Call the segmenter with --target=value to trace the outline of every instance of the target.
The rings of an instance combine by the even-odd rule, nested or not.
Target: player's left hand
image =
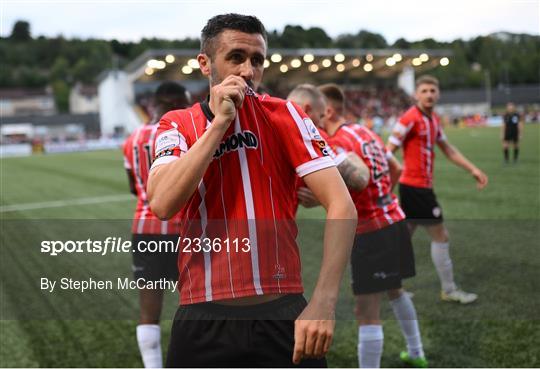
[[[321,205],[320,203],[311,190],[310,190],[306,187],[299,187],[297,194],[298,200],[301,205],[307,208],[310,208]]]
[[[472,170],[471,175],[473,176],[477,183],[477,190],[481,190],[487,186],[488,182],[488,178],[486,174],[479,169],[477,168],[476,168]]]
[[[318,359],[323,357],[328,353],[333,337],[335,325],[335,317],[334,310],[329,311],[328,307],[318,304],[312,300],[300,315],[295,322],[295,342],[292,360],[294,364],[299,364],[302,359],[316,358]]]

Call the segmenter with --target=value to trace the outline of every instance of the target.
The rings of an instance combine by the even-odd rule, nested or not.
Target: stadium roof
[[[448,50],[433,50],[365,49],[269,49],[267,60],[265,64],[265,81],[286,76],[290,82],[304,81],[316,77],[320,79],[332,79],[342,73],[349,78],[362,78],[372,75],[382,78],[389,78],[399,73],[407,66],[412,66],[418,74],[440,65],[444,66],[451,62],[452,51]],[[199,53],[199,49],[154,49],[146,51],[126,66],[125,71],[131,75],[133,80],[145,81],[162,80],[179,80],[202,79],[195,56]]]

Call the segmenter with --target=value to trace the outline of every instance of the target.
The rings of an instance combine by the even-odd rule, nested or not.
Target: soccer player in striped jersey
[[[169,241],[176,244],[180,228],[180,218],[179,214],[168,221],[162,221],[155,216],[150,209],[147,193],[147,187],[148,175],[153,158],[153,147],[160,117],[169,111],[184,108],[190,105],[190,99],[189,94],[183,86],[174,82],[164,82],[157,89],[152,102],[153,116],[148,123],[136,129],[127,139],[123,146],[125,169],[126,167],[131,192],[138,198],[132,226],[133,268],[134,278],[156,281],[165,278],[172,280],[177,280],[178,272],[176,264],[177,252],[142,252],[137,248],[138,242],[161,241]],[[136,332],[138,344],[145,367],[162,367],[161,336],[159,324],[164,292],[160,289],[139,289],[140,317]]]
[[[474,302],[477,298],[477,294],[465,292],[456,286],[454,279],[453,266],[449,251],[449,238],[448,231],[444,225],[442,210],[433,191],[433,173],[435,154],[435,144],[439,147],[445,156],[453,163],[469,172],[477,183],[477,189],[483,189],[489,181],[487,175],[469,161],[457,148],[449,143],[444,133],[438,116],[434,113],[434,108],[439,98],[439,84],[437,79],[431,76],[425,75],[418,78],[416,82],[415,98],[417,103],[406,112],[396,124],[390,137],[387,146],[392,153],[403,147],[404,168],[399,181],[399,189],[401,204],[406,214],[412,235],[418,225],[425,227],[432,240],[431,245],[431,256],[441,282],[441,300],[466,304]]]
[[[287,100],[294,102],[307,114],[318,128],[321,135],[324,140],[328,138],[322,125],[322,120],[325,114],[326,108],[326,102],[324,96],[315,86],[308,84],[302,84],[295,87],[288,95]],[[338,169],[345,183],[349,189],[360,191],[367,185],[369,178],[369,174],[368,169],[362,160],[353,152],[343,153],[337,155],[329,148]],[[296,187],[297,189],[297,199],[293,204],[296,213],[298,203],[307,208],[321,205],[311,191],[307,188],[302,180],[298,179]]]
[[[294,103],[254,93],[262,79],[267,49],[265,28],[256,17],[234,14],[226,14],[212,17],[202,31],[201,52],[197,57],[201,72],[210,79],[210,97],[188,109],[169,112],[161,118],[155,145],[156,158],[151,169],[148,188],[151,208],[161,218],[169,218],[183,208],[186,223],[181,232],[183,241],[179,255],[180,304],[173,323],[167,361],[167,366],[251,366],[290,367],[294,365],[314,367],[326,366],[325,356],[331,344],[335,324],[334,316],[339,287],[353,241],[356,212],[348,191],[326,149],[326,145],[312,121]],[[298,174],[327,210],[323,258],[319,276],[309,304],[303,299],[299,251],[296,242],[297,229],[291,204],[295,195],[294,185]]]
[[[327,99],[327,105],[324,126],[329,136],[327,141],[336,152],[354,152],[362,159],[369,169],[369,181],[366,188],[361,191],[350,190],[358,215],[358,224],[351,258],[353,289],[356,299],[355,312],[359,326],[358,333],[358,357],[360,367],[379,368],[382,354],[384,336],[380,316],[380,304],[382,297],[386,292],[407,344],[407,352],[401,352],[401,359],[410,365],[417,367],[427,367],[427,361],[424,354],[415,307],[409,295],[403,292],[401,280],[415,275],[414,255],[409,233],[405,221],[405,215],[399,205],[397,198],[392,191],[401,170],[399,163],[386,148],[382,139],[366,127],[353,123],[348,125],[344,117],[345,99],[343,91],[336,84],[329,84],[318,87]]]

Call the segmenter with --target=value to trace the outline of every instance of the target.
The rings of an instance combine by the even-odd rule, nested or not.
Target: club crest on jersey
[[[247,87],[245,92],[247,96],[256,96],[256,94],[254,90],[249,86]]]
[[[241,148],[256,149],[258,146],[258,139],[256,135],[252,132],[248,130],[243,131],[235,133],[229,136],[223,141],[221,143],[219,147],[215,152],[213,156],[215,159],[219,158],[225,154],[231,152],[235,151]]]

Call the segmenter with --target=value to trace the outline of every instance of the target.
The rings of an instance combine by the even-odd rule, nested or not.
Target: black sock
[[[519,150],[518,148],[514,148],[514,161],[515,163],[518,159],[519,154]]]
[[[504,158],[507,163],[509,160],[509,152],[508,148],[505,148],[504,151]]]

